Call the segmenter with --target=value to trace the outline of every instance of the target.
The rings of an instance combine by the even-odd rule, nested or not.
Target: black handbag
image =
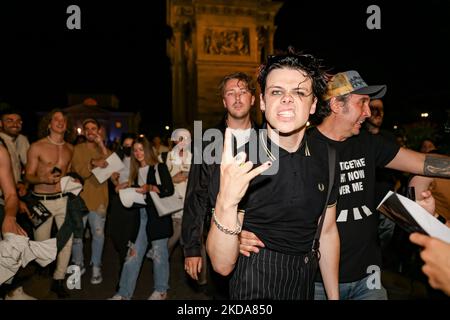
[[[319,249],[320,247],[320,241],[319,241],[328,205],[328,203],[333,186],[335,177],[336,155],[336,150],[331,146],[327,144],[328,153],[329,169],[329,180],[327,196],[323,211],[319,219],[320,220],[313,242],[311,251],[304,256],[304,263],[301,274],[302,278],[301,283],[305,285],[305,289],[302,291],[305,296],[300,298],[306,300],[314,300],[315,283],[317,272],[319,267],[320,253]]]

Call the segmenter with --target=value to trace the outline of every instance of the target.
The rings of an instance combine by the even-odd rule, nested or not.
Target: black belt
[[[60,192],[59,193],[43,194],[32,192],[33,197],[37,198],[41,200],[47,201],[48,200],[53,200],[57,199],[62,198],[68,195],[68,193],[64,193]]]

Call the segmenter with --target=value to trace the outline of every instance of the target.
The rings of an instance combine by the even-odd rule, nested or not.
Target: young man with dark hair
[[[267,124],[267,131],[260,131],[257,138],[259,150],[263,150],[257,161],[260,165],[252,170],[253,162],[246,160],[246,154],[239,153],[235,158],[232,151],[230,133],[226,133],[224,150],[219,173],[212,177],[212,190],[218,190],[213,219],[207,241],[207,249],[215,270],[224,275],[232,274],[230,285],[230,295],[232,299],[281,299],[286,300],[311,299],[313,290],[308,284],[313,280],[315,269],[309,270],[308,260],[313,252],[320,249],[319,265],[324,277],[327,293],[331,299],[339,299],[338,288],[339,239],[336,224],[337,181],[332,186],[328,183],[329,161],[326,143],[307,137],[305,133],[309,115],[314,113],[318,102],[326,87],[326,75],[318,59],[310,55],[299,54],[291,50],[287,54],[269,57],[267,63],[260,68],[258,80],[261,88],[260,102]],[[239,254],[239,234],[242,228],[251,231],[264,242],[265,247],[247,257]],[[314,247],[314,241],[323,210],[327,205],[320,235],[320,248]],[[270,149],[279,149],[276,156]],[[269,168],[265,175],[258,175]],[[330,195],[327,202],[327,193],[330,188]],[[249,150],[254,141],[250,141]],[[251,150],[248,158],[252,159]]]
[[[323,119],[322,123],[309,132],[309,136],[327,142],[336,148],[339,156],[340,180],[339,197],[336,214],[341,246],[339,273],[339,293],[341,299],[360,299],[383,300],[387,299],[387,294],[381,283],[381,252],[378,239],[379,214],[376,210],[375,195],[375,168],[384,167],[427,176],[450,177],[450,158],[423,154],[401,147],[377,135],[370,134],[361,128],[365,120],[371,116],[369,105],[370,99],[382,98],[386,91],[386,86],[368,86],[357,71],[347,71],[335,75],[327,85],[327,90],[323,97],[324,102],[317,112]],[[254,235],[244,234],[240,237],[242,242],[241,250],[248,252],[263,244]],[[316,283],[315,299],[331,298],[325,292],[321,283]]]

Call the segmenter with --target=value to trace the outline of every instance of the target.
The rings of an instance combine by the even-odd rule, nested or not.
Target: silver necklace
[[[47,136],[47,138],[49,141],[51,143],[55,145],[60,146],[64,145],[66,143],[65,141],[61,142],[57,142],[51,139],[50,136]]]

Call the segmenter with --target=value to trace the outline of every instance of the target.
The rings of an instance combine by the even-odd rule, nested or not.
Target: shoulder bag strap
[[[321,215],[319,224],[313,241],[312,250],[315,251],[319,249],[320,245],[320,236],[322,229],[330,196],[333,186],[335,177],[336,159],[336,152],[335,148],[331,146],[327,143],[328,154],[329,172],[329,179],[327,195],[326,201]]]
[[[162,184],[161,181],[158,169],[158,164],[156,164],[155,167],[155,177],[157,185],[161,185]]]

